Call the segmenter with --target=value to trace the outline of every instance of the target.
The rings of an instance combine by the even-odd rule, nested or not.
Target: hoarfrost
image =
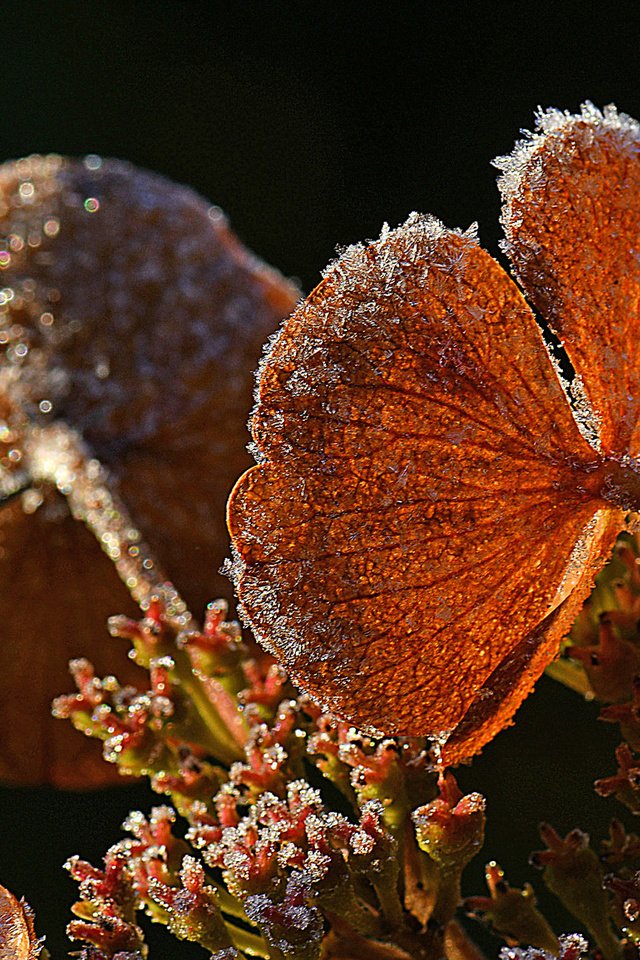
[[[589,947],[585,938],[581,934],[563,934],[559,938],[560,949],[559,954],[560,960],[577,960],[588,953]],[[500,960],[557,960],[555,954],[537,947],[531,947],[523,948],[503,947],[500,952]]]
[[[522,130],[523,138],[517,142],[513,151],[494,160],[493,165],[502,172],[497,182],[504,202],[501,220],[507,238],[500,245],[511,258],[510,227],[512,220],[512,201],[520,194],[525,177],[534,190],[542,184],[543,173],[541,164],[537,158],[538,150],[552,139],[560,138],[570,130],[576,135],[592,140],[601,131],[617,133],[619,146],[635,156],[640,148],[640,124],[629,116],[618,112],[614,104],[608,104],[602,112],[589,101],[584,102],[578,115],[552,108],[538,108],[536,115],[536,126],[533,132]],[[577,125],[581,120],[588,125],[579,134]]]
[[[290,948],[292,943],[319,942],[323,936],[324,926],[322,916],[316,907],[306,902],[309,892],[307,878],[300,872],[294,872],[289,879],[284,900],[279,904],[265,894],[258,894],[247,897],[244,903],[245,911],[250,920],[259,926],[270,943],[287,955],[291,952]]]
[[[597,452],[601,452],[601,438],[602,419],[599,412],[595,410],[589,401],[582,377],[576,374],[569,388],[569,399],[575,422],[585,439]]]
[[[601,437],[602,419],[600,413],[591,405],[582,377],[575,372],[569,382],[564,375],[560,362],[547,345],[547,352],[559,382],[566,397],[574,420],[580,432],[589,445],[597,452],[601,452]]]
[[[596,537],[600,525],[607,523],[608,512],[602,509],[594,515],[584,528],[571,553],[561,582],[549,609],[549,613],[557,608],[569,595],[576,586],[584,574],[586,567],[591,545]]]

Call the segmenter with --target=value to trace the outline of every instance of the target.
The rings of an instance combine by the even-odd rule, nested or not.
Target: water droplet
[[[95,154],[88,154],[84,159],[84,166],[89,170],[93,171],[97,170],[101,168],[103,162],[101,157]]]
[[[51,401],[45,399],[45,400],[40,401],[39,406],[39,410],[43,413],[50,413],[52,409],[52,405]]]
[[[98,211],[100,207],[100,203],[98,199],[94,197],[87,197],[84,202],[84,209],[89,213],[94,213]]]
[[[60,230],[60,221],[56,218],[50,218],[45,221],[43,228],[45,235],[49,237],[53,237],[57,236]]]
[[[33,183],[29,181],[25,181],[20,185],[19,190],[19,195],[22,200],[28,200],[32,199],[35,193],[35,188]]]
[[[640,917],[640,905],[638,901],[634,899],[630,899],[624,902],[624,911],[627,919],[633,922],[638,920]]]

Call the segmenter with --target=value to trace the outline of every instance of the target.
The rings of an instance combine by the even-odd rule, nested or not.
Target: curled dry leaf
[[[236,476],[247,466],[245,421],[251,403],[252,373],[263,340],[295,303],[296,289],[246,251],[230,231],[223,215],[189,190],[120,162],[90,156],[82,162],[52,157],[30,157],[0,168],[0,483],[0,620],[3,640],[0,664],[0,777],[6,781],[77,787],[115,779],[116,773],[101,760],[99,747],[49,717],[51,699],[68,686],[67,660],[87,655],[100,671],[131,679],[132,667],[105,630],[108,615],[136,611],[110,560],[114,560],[132,595],[141,600],[149,583],[169,576],[195,611],[229,587],[217,572],[229,548],[221,508]],[[92,533],[72,513],[91,527],[111,559],[102,552]]]
[[[34,918],[33,911],[23,900],[18,901],[14,895],[4,887],[0,886],[0,960],[33,960],[40,955],[42,948],[42,941],[36,937],[34,926]]]
[[[282,327],[264,363],[252,428],[260,463],[242,477],[229,500],[228,519],[235,551],[234,573],[244,616],[258,638],[282,660],[294,679],[327,707],[368,731],[434,737],[447,764],[472,756],[506,724],[554,655],[632,508],[639,509],[640,369],[636,348],[640,283],[640,126],[611,107],[602,114],[587,103],[579,116],[547,111],[537,132],[501,162],[507,249],[522,287],[563,342],[576,373],[571,387],[562,380],[530,307],[504,269],[479,247],[474,231],[450,231],[434,219],[413,214],[406,223],[367,246],[352,246],[327,270],[323,281]]]

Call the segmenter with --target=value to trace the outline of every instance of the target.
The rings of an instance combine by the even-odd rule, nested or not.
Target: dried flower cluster
[[[243,643],[237,624],[226,621],[226,605],[219,601],[208,608],[203,629],[186,631],[155,601],[141,621],[112,618],[111,634],[132,641],[136,661],[150,673],[149,689],[143,692],[118,685],[113,676],[100,681],[85,660],[72,664],[79,692],[58,698],[55,712],[104,742],[104,756],[123,772],[149,776],[156,791],[169,797],[170,805],[131,815],[125,825],[131,836],[109,849],[102,870],[74,858],[67,864],[82,893],[69,934],[85,944],[83,960],[138,960],[147,954],[136,915],[141,909],[180,938],[195,940],[219,960],[256,956],[278,960],[435,960],[470,960],[479,954],[459,921],[464,912],[481,921],[511,946],[504,960],[583,956],[590,949],[581,937],[559,939],[537,907],[533,887],[511,888],[496,863],[487,865],[488,894],[462,898],[460,883],[463,868],[482,849],[485,801],[479,794],[461,795],[451,772],[437,772],[424,740],[367,737],[294,692],[276,661]],[[636,813],[640,799],[634,738],[639,682],[628,678],[628,659],[640,646],[636,609],[640,606],[640,548],[635,537],[624,535],[568,639],[564,658],[553,667],[569,685],[603,701],[603,719],[619,723],[625,740],[618,751],[620,773],[595,785],[599,793],[614,793]],[[563,839],[549,824],[540,829],[546,849],[531,856],[548,889],[558,897],[606,960],[619,960],[640,945],[640,840],[614,819],[608,836],[596,849],[577,827]]]

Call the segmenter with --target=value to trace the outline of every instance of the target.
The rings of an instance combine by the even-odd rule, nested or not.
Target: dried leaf
[[[231,233],[222,214],[188,190],[123,163],[89,157],[83,162],[33,157],[0,167],[0,278],[0,484],[6,496],[25,485],[28,489],[0,510],[0,619],[3,643],[0,664],[0,777],[13,782],[84,786],[114,778],[115,770],[99,761],[99,745],[80,740],[48,716],[50,700],[70,685],[64,677],[68,658],[83,655],[127,681],[133,676],[124,652],[108,639],[104,620],[110,614],[136,611],[106,558],[70,514],[64,497],[46,483],[31,483],[26,449],[33,432],[63,421],[107,470],[111,491],[119,497],[165,571],[197,612],[225,587],[217,572],[229,548],[220,510],[235,477],[247,465],[245,420],[250,405],[252,374],[262,341],[294,304],[295,290],[274,272],[253,258]]]
[[[597,414],[606,421],[606,408],[590,411],[582,397],[571,407],[532,313],[503,269],[477,246],[474,235],[449,231],[435,220],[416,215],[372,244],[348,249],[309,298],[284,324],[263,366],[252,428],[260,463],[238,481],[227,510],[235,552],[234,574],[244,616],[260,640],[282,660],[296,682],[328,708],[366,730],[405,735],[429,735],[440,744],[442,762],[451,764],[474,754],[507,723],[555,653],[620,531],[627,508],[640,506],[640,480],[625,448],[596,447]],[[627,250],[624,302],[632,309],[631,289],[640,279],[630,260],[639,240],[634,217],[621,217],[608,228],[623,235],[613,251]],[[589,180],[579,174],[566,180],[567,206],[589,209]],[[600,118],[592,124],[624,128],[626,138],[607,147],[628,157],[631,122]],[[571,245],[557,249],[556,277],[567,264]],[[588,322],[608,330],[609,314],[602,310]],[[572,158],[575,152],[568,133],[563,148]],[[531,249],[546,250],[543,231]],[[555,207],[540,217],[554,223]],[[618,368],[631,359],[617,351]],[[543,175],[536,197],[546,197]],[[597,183],[605,191],[607,167]],[[622,378],[621,393],[633,383]]]
[[[42,948],[42,941],[37,938],[35,934],[33,919],[33,911],[23,900],[18,901],[13,894],[4,887],[0,886],[0,960],[33,960],[40,955]]]
[[[578,116],[550,109],[539,116],[540,132],[520,143],[512,155],[496,162],[504,169],[500,184],[505,203],[502,219],[506,237],[505,248],[525,292],[562,341],[592,407],[591,420],[598,425],[602,450],[609,454],[640,454],[640,366],[635,359],[640,288],[638,261],[640,254],[640,127],[636,121],[608,106],[603,114],[587,102]]]

